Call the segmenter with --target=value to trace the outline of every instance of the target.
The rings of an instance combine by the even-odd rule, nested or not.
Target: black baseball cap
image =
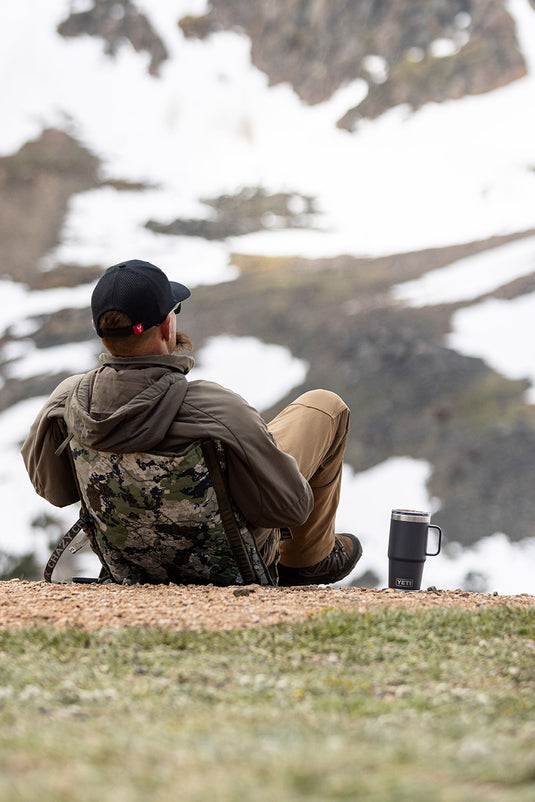
[[[162,270],[149,262],[138,260],[128,260],[108,268],[97,283],[92,295],[91,304],[93,323],[99,337],[122,337],[134,334],[140,334],[148,329],[161,323],[171,311],[176,310],[180,303],[191,295],[190,289],[177,282],[170,281]],[[107,311],[119,311],[127,315],[132,321],[132,326],[114,329],[100,329],[99,318]]]

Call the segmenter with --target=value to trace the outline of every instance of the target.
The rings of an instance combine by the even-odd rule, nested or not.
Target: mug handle
[[[426,556],[436,556],[440,553],[441,547],[442,531],[440,527],[436,525],[433,525],[429,524],[428,526],[428,530],[431,529],[436,529],[438,532],[438,548],[436,552],[430,553],[426,551]]]

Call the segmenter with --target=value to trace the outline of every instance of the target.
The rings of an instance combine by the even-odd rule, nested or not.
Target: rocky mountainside
[[[358,106],[348,110],[338,124],[351,130],[361,117],[374,119],[389,108],[404,102],[415,110],[430,101],[441,101],[489,91],[522,77],[527,69],[518,47],[514,25],[504,0],[418,0],[408,3],[390,3],[383,0],[284,0],[252,3],[247,0],[211,0],[209,13],[201,17],[185,17],[177,22],[187,36],[202,38],[223,30],[245,32],[251,41],[251,58],[254,65],[267,74],[272,85],[288,82],[305,102],[313,104],[325,101],[341,86],[360,78],[370,82],[369,94]],[[156,76],[168,56],[165,45],[132,0],[94,0],[92,9],[73,13],[59,25],[58,32],[67,37],[84,35],[99,36],[104,40],[106,53],[113,56],[125,39],[137,50],[150,54],[149,71]]]
[[[313,104],[326,100],[341,86],[360,77],[370,82],[370,92],[357,108],[349,109],[338,124],[351,130],[361,117],[374,118],[393,106],[405,102],[415,109],[430,101],[441,101],[492,90],[526,74],[524,60],[518,49],[513,22],[502,0],[418,0],[408,3],[390,3],[383,0],[345,0],[335,3],[325,0],[283,0],[277,3],[250,3],[245,0],[215,0],[209,13],[204,17],[183,19],[180,24],[187,35],[203,37],[220,30],[244,30],[251,39],[251,57],[254,64],[268,75],[271,83],[289,82],[304,101]],[[435,58],[441,42],[447,42],[448,56]]]
[[[346,460],[357,470],[364,470],[396,454],[428,459],[434,467],[430,491],[443,501],[437,520],[462,543],[471,543],[489,532],[506,528],[514,512],[516,527],[511,535],[519,539],[531,536],[535,502],[530,491],[530,466],[535,446],[534,410],[522,401],[527,383],[505,379],[478,360],[460,355],[442,345],[453,313],[462,303],[408,310],[392,300],[389,291],[394,284],[514,239],[506,236],[479,243],[371,259],[344,256],[315,260],[235,255],[232,261],[241,269],[241,277],[230,283],[196,288],[196,315],[188,328],[197,347],[216,334],[252,335],[287,347],[311,366],[305,385],[294,392],[320,386],[335,388],[349,403],[353,411],[352,434]],[[103,265],[81,270],[79,266],[61,265],[44,273],[35,270],[36,254],[44,255],[58,232],[68,194],[95,181],[95,159],[61,131],[46,131],[38,142],[30,143],[14,156],[3,160],[3,174],[11,176],[0,187],[0,206],[8,205],[13,194],[25,197],[24,238],[15,223],[3,234],[6,249],[15,255],[18,275],[40,288],[88,281],[101,272]],[[39,327],[33,337],[39,348],[91,339],[90,313],[66,309],[36,317]],[[0,363],[0,410],[29,396],[49,393],[66,374],[61,371],[16,381],[8,375],[9,362]],[[280,212],[283,199],[249,192],[248,227],[255,218],[255,201],[260,203],[255,223],[259,229],[268,204]],[[535,276],[499,289],[498,297],[513,297],[535,286]],[[43,232],[39,200],[44,184],[57,189],[48,195],[47,237]],[[213,207],[238,209],[243,198],[224,198],[213,201]],[[224,211],[209,222],[222,236],[228,214]],[[0,346],[25,339],[8,329]],[[31,164],[30,175],[17,171],[17,164]],[[170,231],[169,236],[187,232],[187,220],[182,228]],[[61,157],[66,151],[78,156],[70,161]],[[231,230],[239,224],[232,215]],[[266,410],[267,418],[278,410]]]
[[[479,359],[465,357],[443,346],[454,313],[463,303],[410,309],[392,299],[391,286],[459,259],[535,233],[526,230],[507,237],[376,258],[336,257],[321,259],[235,254],[232,261],[242,272],[234,282],[195,289],[196,315],[189,329],[197,347],[216,334],[250,335],[285,346],[312,366],[300,391],[319,386],[331,387],[345,397],[354,412],[347,462],[362,471],[394,455],[407,455],[428,460],[434,468],[429,489],[443,504],[435,520],[450,533],[450,538],[467,545],[492,532],[506,530],[514,540],[532,536],[535,502],[530,486],[535,440],[535,412],[523,401],[527,382],[507,380]],[[401,102],[416,110],[426,103],[487,92],[520,78],[527,72],[505,0],[417,0],[413,2],[298,0],[250,2],[246,0],[213,0],[206,16],[177,18],[176,23],[188,37],[203,39],[221,30],[243,31],[251,40],[251,59],[273,85],[287,81],[307,104],[319,104],[349,82],[365,77],[370,91],[358,106],[348,109],[337,124],[352,131],[364,117],[372,119]],[[68,131],[48,128],[13,154],[0,158],[0,235],[3,247],[2,274],[35,290],[88,283],[106,267],[56,263],[44,272],[40,261],[59,242],[69,200],[77,193],[107,185],[132,191],[145,189],[116,177],[103,183],[98,156]],[[147,228],[169,237],[190,236],[220,240],[273,227],[314,229],[318,218],[316,198],[289,192],[270,193],[263,186],[250,186],[228,195],[202,199],[207,209],[206,219],[145,220]],[[57,27],[63,37],[100,36],[104,52],[112,59],[128,39],[137,52],[147,53],[148,70],[156,81],[169,56],[163,41],[133,0],[94,0],[89,10],[71,12]],[[93,338],[88,312],[68,308],[35,316],[36,333],[28,335],[11,326],[0,339],[0,412],[21,400],[50,392],[65,375],[63,369],[21,380],[11,377],[8,345],[32,338],[39,349]],[[492,296],[512,298],[535,288],[535,264],[533,275],[500,288]]]

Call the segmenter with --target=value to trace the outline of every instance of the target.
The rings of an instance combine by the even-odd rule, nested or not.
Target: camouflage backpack
[[[88,534],[91,545],[114,581],[148,583],[191,583],[225,585],[257,583],[266,585],[277,583],[258,552],[252,533],[228,494],[224,448],[216,441],[195,441],[180,453],[138,453],[128,454],[99,452],[84,446],[71,436],[69,444],[85,517],[81,524]],[[50,580],[55,562],[44,574]]]

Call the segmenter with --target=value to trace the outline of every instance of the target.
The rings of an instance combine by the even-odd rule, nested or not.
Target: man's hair
[[[135,356],[143,349],[147,342],[153,335],[152,329],[148,329],[140,334],[133,334],[122,337],[116,337],[102,338],[102,342],[106,349],[114,356]],[[107,329],[115,329],[132,326],[132,321],[129,316],[119,311],[114,310],[103,313],[100,317],[98,323],[100,328]],[[177,330],[176,341],[176,351],[189,351],[193,349],[193,345],[189,335]]]

